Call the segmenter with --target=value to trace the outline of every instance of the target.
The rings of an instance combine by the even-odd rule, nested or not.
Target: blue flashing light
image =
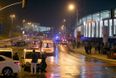
[[[56,39],[60,39],[59,36],[56,36]]]

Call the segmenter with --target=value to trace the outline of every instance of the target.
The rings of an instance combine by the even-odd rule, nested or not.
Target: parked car
[[[18,61],[16,61],[12,59],[2,55],[0,55],[0,74],[4,74],[2,75],[7,76],[15,75],[20,72],[21,68],[20,66],[20,62]]]

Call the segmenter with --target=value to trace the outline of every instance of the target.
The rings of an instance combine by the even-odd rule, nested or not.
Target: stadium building
[[[80,32],[83,37],[88,38],[104,38],[102,37],[107,36],[109,38],[114,38],[116,35],[116,9],[113,9],[109,10],[105,10],[92,14],[85,16],[79,19],[78,19],[77,23],[77,27],[75,29],[74,34],[77,39],[78,33],[76,32]]]

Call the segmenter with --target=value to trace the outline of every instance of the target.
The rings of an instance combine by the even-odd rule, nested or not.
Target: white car
[[[14,74],[18,74],[21,70],[20,62],[19,61],[15,61],[12,59],[2,55],[0,55],[0,74],[3,74],[5,76],[9,76]]]

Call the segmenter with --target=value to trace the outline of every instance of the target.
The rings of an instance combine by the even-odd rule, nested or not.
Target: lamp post
[[[15,17],[16,19],[16,15],[15,14],[11,14],[10,16],[11,20],[11,29],[9,33],[9,37],[12,37],[12,32],[14,28],[13,29],[14,21]]]
[[[0,8],[0,12],[1,11],[5,9],[15,5],[22,4],[22,8],[26,7],[25,6],[26,1],[25,0],[21,0],[23,1],[13,3],[5,6],[5,7]]]
[[[14,18],[15,20],[16,16],[15,14],[11,14],[10,16],[12,24],[14,23]]]
[[[63,26],[64,24],[63,28],[65,35],[67,31],[66,28],[66,19],[63,19]]]
[[[71,27],[71,28],[67,26],[67,28],[66,28],[68,33],[68,30],[69,32],[68,28],[72,30],[73,30],[76,24],[75,21],[78,21],[74,18],[77,18],[77,13],[76,4],[74,3],[69,3],[67,7],[68,11],[75,14],[72,15],[71,13],[70,18],[70,25],[73,24],[75,25]],[[72,24],[72,22],[73,22],[73,23]]]
[[[14,2],[16,3],[9,4],[3,7],[0,7],[0,11],[1,11],[10,7],[16,5],[22,4],[22,8],[24,8],[25,4],[25,0],[21,0],[23,1]],[[10,16],[12,23],[12,25],[15,17],[16,17],[15,14],[14,14],[10,15]],[[11,30],[9,33],[9,37],[11,37]]]
[[[74,14],[73,20],[70,21],[71,23],[73,22],[73,26],[69,27],[71,29],[71,34],[69,34],[69,36],[71,40],[75,40],[76,43],[75,46],[77,46],[78,47],[80,45],[80,39],[79,39],[75,37],[75,38],[74,37],[73,38],[71,34],[73,34],[73,36],[74,36],[74,30],[77,25],[79,25],[76,22],[78,22],[78,8],[76,2],[75,3],[71,3],[68,5],[68,10],[69,12],[73,12]],[[71,35],[71,36],[70,36]]]

